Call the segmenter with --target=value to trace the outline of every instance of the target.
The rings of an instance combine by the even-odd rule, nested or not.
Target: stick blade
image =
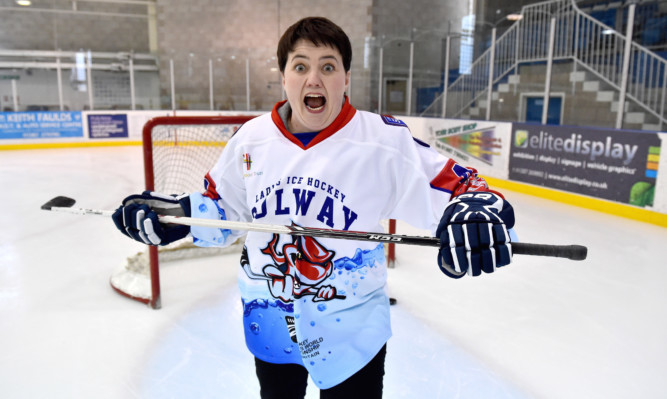
[[[50,210],[54,207],[64,207],[68,208],[74,205],[76,201],[71,198],[63,196],[58,196],[53,198],[41,206],[41,210]]]

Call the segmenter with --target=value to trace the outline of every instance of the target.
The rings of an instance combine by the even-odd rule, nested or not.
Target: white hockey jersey
[[[347,101],[333,124],[321,132],[306,146],[287,131],[278,111],[285,103],[278,103],[272,113],[257,117],[243,125],[229,142],[219,160],[206,177],[207,193],[191,195],[192,217],[222,218],[237,221],[378,232],[383,230],[379,221],[390,218],[403,220],[416,227],[435,231],[443,210],[452,193],[475,176],[475,171],[456,164],[413,137],[404,123],[391,117],[355,110]],[[318,388],[330,388],[350,377],[372,359],[391,336],[389,304],[385,289],[387,271],[383,245],[378,243],[248,232],[239,270],[239,282],[244,310],[244,327],[247,346],[256,357],[267,362],[304,364]],[[245,233],[193,227],[192,233],[198,246],[226,245]]]

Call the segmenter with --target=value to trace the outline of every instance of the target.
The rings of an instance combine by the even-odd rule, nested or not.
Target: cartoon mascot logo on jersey
[[[338,295],[335,287],[321,284],[333,273],[333,259],[335,252],[329,250],[312,237],[305,236],[293,237],[292,242],[284,244],[279,248],[279,234],[274,234],[271,240],[261,251],[272,258],[273,264],[266,264],[262,270],[264,274],[256,274],[250,268],[246,247],[244,247],[241,259],[241,265],[249,278],[259,280],[266,280],[272,296],[285,302],[289,302],[312,294],[312,301],[325,301],[335,299],[344,299],[346,296]]]

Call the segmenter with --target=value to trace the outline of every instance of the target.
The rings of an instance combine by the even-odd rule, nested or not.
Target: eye
[[[303,72],[307,69],[306,68],[303,64],[299,64],[295,66],[294,69],[297,72]]]
[[[331,64],[325,64],[322,69],[323,69],[324,72],[331,72],[335,71],[335,66]]]

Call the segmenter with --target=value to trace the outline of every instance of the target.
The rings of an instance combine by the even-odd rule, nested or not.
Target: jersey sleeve
[[[190,195],[192,217],[197,218],[215,219],[248,222],[252,220],[246,204],[245,189],[242,178],[241,162],[237,162],[235,141],[233,137],[223,151],[219,159],[204,179],[204,193],[194,193]],[[238,238],[246,234],[246,231],[220,229],[192,226],[191,231],[195,245],[206,247],[211,246],[226,246],[231,244]]]
[[[437,152],[427,144],[409,135],[409,141],[403,143],[402,159],[397,163],[396,195],[395,201],[390,204],[391,209],[388,213],[389,218],[404,220],[416,227],[435,231],[444,209],[451,198],[468,191],[489,191],[489,187],[484,179],[478,175],[476,169],[463,166],[455,161]]]

